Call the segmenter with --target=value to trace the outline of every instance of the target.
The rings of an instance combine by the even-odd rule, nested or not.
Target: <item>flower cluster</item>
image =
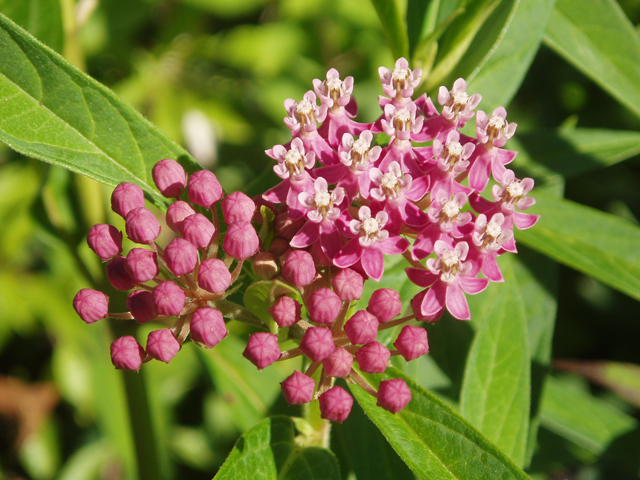
[[[167,210],[166,223],[178,235],[163,248],[155,243],[161,230],[158,221],[144,205],[142,190],[134,184],[120,184],[113,193],[112,208],[125,219],[127,237],[147,248],[134,248],[122,257],[122,233],[110,225],[94,225],[87,238],[90,246],[107,264],[107,277],[116,290],[130,290],[127,313],[108,313],[108,298],[101,292],[83,288],[73,301],[77,312],[88,324],[109,316],[145,323],[159,318],[178,317],[173,327],[151,332],[144,350],[132,336],[117,339],[110,350],[115,367],[135,370],[152,357],[168,363],[188,336],[202,346],[213,347],[227,335],[222,310],[245,261],[251,261],[255,274],[273,285],[269,313],[274,322],[249,337],[244,356],[261,370],[277,361],[304,356],[303,371],[296,371],[280,384],[286,401],[293,406],[318,399],[322,418],[342,422],[349,414],[354,400],[342,387],[334,385],[336,377],[358,385],[375,397],[379,406],[395,414],[411,401],[411,391],[403,379],[384,380],[376,391],[361,374],[384,373],[393,354],[411,361],[429,352],[426,329],[407,323],[413,320],[436,322],[447,309],[457,320],[471,318],[465,294],[480,293],[491,282],[503,281],[496,257],[506,252],[517,252],[512,228],[531,228],[539,217],[521,212],[536,202],[527,196],[534,184],[531,178],[519,179],[505,167],[517,154],[502,147],[515,132],[516,124],[507,122],[505,108],[496,108],[491,115],[475,111],[482,97],[467,94],[465,80],[458,79],[451,90],[441,86],[437,97],[441,110],[425,95],[412,99],[423,72],[411,69],[402,57],[392,70],[379,68],[384,95],[378,99],[383,115],[372,124],[357,123],[352,76],[341,80],[336,69],[330,69],[323,81],[317,79],[301,101],[285,100],[285,124],[292,130],[292,141],[266,151],[281,182],[254,200],[237,191],[223,199],[223,191],[213,172],[199,171],[188,177],[174,160],[162,160],[153,169],[154,182],[164,196],[176,199]],[[365,308],[354,311],[366,280],[382,280],[386,255],[403,255],[411,266],[406,269],[407,278],[424,289],[411,301],[412,313],[398,319],[404,309],[398,292],[387,288],[376,289]],[[402,326],[391,349],[377,340],[378,331]],[[476,114],[476,139],[458,132]],[[227,230],[222,238],[215,205],[220,201]],[[280,342],[293,339],[299,346],[282,352]],[[482,196],[492,176],[495,181],[490,200]],[[179,200],[186,187],[189,202]],[[259,237],[252,223],[262,223]]]
[[[244,261],[255,254],[259,246],[259,239],[251,222],[255,209],[254,200],[237,191],[224,198],[222,187],[213,173],[205,170],[196,172],[188,177],[180,164],[169,158],[157,163],[153,169],[153,180],[163,196],[175,199],[166,212],[166,223],[176,235],[163,249],[157,242],[161,228],[156,216],[145,207],[143,192],[138,185],[123,182],[115,188],[111,198],[112,209],[125,219],[125,228],[128,238],[143,247],[132,248],[124,257],[122,245],[123,235],[113,225],[99,224],[92,227],[87,238],[90,247],[106,264],[107,279],[115,289],[123,291],[131,290],[126,301],[129,311],[124,313],[109,313],[108,297],[102,292],[90,289],[81,289],[73,300],[74,309],[85,322],[92,323],[106,317],[132,319],[142,324],[158,319],[166,323],[169,317],[178,317],[172,327],[151,331],[145,349],[131,336],[119,337],[111,345],[112,362],[117,368],[137,371],[144,362],[155,359],[168,363],[176,354],[189,334],[192,340],[207,348],[215,347],[228,334],[221,310],[226,304],[225,298],[234,290],[229,288],[238,278]],[[220,201],[227,228],[222,245],[224,255],[219,259],[220,226],[215,205]],[[189,202],[178,199],[186,188]]]

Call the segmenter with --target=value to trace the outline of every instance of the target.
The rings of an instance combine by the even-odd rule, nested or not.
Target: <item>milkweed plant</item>
[[[67,292],[57,301],[76,312],[55,321],[51,405],[18,424],[22,433],[12,450],[20,455],[2,467],[11,477],[23,469],[32,478],[637,478],[640,465],[618,460],[630,444],[637,447],[638,366],[623,356],[597,361],[556,359],[552,376],[552,342],[559,288],[557,261],[593,278],[588,294],[600,309],[615,290],[639,299],[637,254],[640,238],[632,207],[614,214],[587,207],[562,197],[569,179],[636,156],[640,133],[576,127],[573,119],[556,131],[533,129],[526,97],[508,115],[506,108],[518,90],[539,91],[528,82],[542,41],[636,115],[640,114],[640,40],[615,1],[371,2],[333,26],[347,33],[352,24],[377,39],[335,49],[312,67],[295,56],[300,40],[316,33],[298,29],[285,1],[277,14],[261,3],[203,15],[237,17],[264,9],[260,22],[240,29],[232,21],[215,37],[196,19],[155,19],[185,30],[158,64],[148,63],[120,93],[165,127],[175,124],[143,107],[177,98],[173,111],[185,110],[181,129],[190,154],[117,95],[80,69],[99,72],[107,63],[90,64],[80,32],[94,32],[117,8],[79,1],[74,12],[63,2],[29,1],[3,7],[9,17],[0,16],[0,137],[14,151],[54,165],[0,163],[5,176],[33,174],[45,180],[24,189],[33,201],[53,257],[46,261],[51,288]],[[57,434],[34,427],[62,400],[76,409],[81,426],[97,423],[89,439],[61,465],[67,447],[36,462],[33,453]],[[260,151],[228,97],[257,132],[267,111],[284,120],[259,135],[264,153],[251,155],[254,173],[228,173],[224,147],[216,153],[215,135],[239,130],[247,151]],[[188,112],[179,99],[197,107],[202,88],[218,84],[218,107]],[[575,384],[586,379],[620,397],[603,397]],[[248,61],[260,82],[228,72]],[[288,93],[277,72],[295,72],[298,83]],[[561,460],[550,436],[573,444]],[[206,415],[198,414],[203,393],[187,393],[199,384],[206,393]],[[582,90],[570,83],[565,96],[579,103]],[[361,83],[351,61],[370,64]],[[180,427],[181,414],[206,425]],[[54,293],[30,300],[40,311]],[[356,20],[364,11],[373,20],[365,28]],[[8,18],[11,16],[47,44],[46,46]],[[186,14],[199,6],[168,6]],[[598,29],[618,32],[606,41]],[[79,457],[94,467],[82,470]]]

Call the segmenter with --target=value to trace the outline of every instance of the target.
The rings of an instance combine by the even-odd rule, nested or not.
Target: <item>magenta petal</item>
[[[418,286],[425,288],[431,287],[438,280],[439,276],[432,273],[428,270],[414,268],[408,267],[405,271],[410,281]]]
[[[420,210],[417,206],[410,202],[406,202],[404,206],[403,217],[405,224],[418,232],[427,225],[430,221],[428,215],[424,211]]]
[[[424,197],[429,190],[430,182],[430,178],[428,175],[424,175],[416,179],[413,179],[411,187],[405,194],[408,199],[414,201],[418,201]]]
[[[491,154],[483,150],[475,160],[469,172],[469,186],[479,192],[483,191],[487,184],[489,179],[491,167]]]
[[[446,307],[453,317],[462,320],[470,320],[470,310],[463,290],[459,282],[454,282],[446,287]],[[479,279],[484,280],[488,283],[488,279]]]
[[[334,264],[335,265],[340,268],[346,268],[356,263],[362,256],[363,250],[359,242],[359,237],[357,237],[352,239],[344,245],[338,253],[333,260]]]
[[[324,224],[329,222],[323,222],[320,233],[320,243],[323,251],[328,258],[332,260],[335,258],[342,246],[342,237],[334,224],[329,223],[329,228]]]
[[[500,270],[499,266],[497,262],[497,257],[491,254],[487,254],[484,258],[482,266],[482,273],[493,282],[504,282],[504,279]]]
[[[404,238],[397,236],[392,235],[386,240],[377,244],[380,250],[384,253],[388,255],[392,255],[401,254],[405,252],[410,245],[409,241]]]
[[[282,203],[286,201],[287,195],[290,188],[290,180],[285,180],[274,187],[270,189],[262,195],[263,199],[270,202],[277,203]]]
[[[319,236],[319,224],[309,221],[307,221],[304,226],[300,229],[292,239],[290,245],[295,248],[305,248],[311,245],[317,241]]]
[[[363,268],[369,277],[376,281],[380,281],[384,271],[384,256],[380,249],[375,246],[363,249],[361,261]]]
[[[321,167],[314,169],[312,174],[318,177],[322,177],[326,179],[328,184],[334,184],[344,177],[348,170],[349,169],[339,162],[339,164]]]
[[[447,290],[447,285],[443,282],[436,282],[427,292],[427,293],[424,297],[421,307],[421,315],[426,316],[433,316],[444,309]]]
[[[479,293],[485,289],[489,284],[490,280],[486,278],[477,278],[463,277],[459,279],[459,284],[464,292],[468,293],[473,295]]]
[[[515,212],[513,218],[514,223],[518,229],[522,230],[527,229],[533,226],[539,220],[540,216],[536,215],[527,214],[519,212]]]

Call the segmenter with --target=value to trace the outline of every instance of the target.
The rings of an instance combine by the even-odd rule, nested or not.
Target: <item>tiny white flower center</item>
[[[452,219],[460,213],[460,209],[458,204],[454,200],[450,200],[445,203],[442,207],[442,212],[448,219]]]
[[[328,192],[320,191],[315,194],[314,199],[316,206],[320,208],[330,206],[331,202],[331,196]]]
[[[300,161],[302,161],[302,157],[301,153],[297,150],[296,149],[292,149],[288,151],[287,151],[285,155],[285,164],[293,166],[297,166]]]
[[[520,197],[524,194],[524,190],[520,182],[518,181],[514,181],[509,184],[506,188],[507,193],[510,197],[515,199]]]
[[[454,249],[443,253],[440,259],[441,265],[444,267],[443,270],[450,271],[459,264],[460,261],[457,253]]]
[[[449,156],[454,157],[460,158],[462,156],[463,150],[461,143],[453,141],[446,145],[447,150],[449,154]]]
[[[359,138],[359,139],[355,141],[351,150],[361,156],[365,155],[369,149],[369,143],[364,139],[363,138]]]
[[[502,129],[505,126],[506,122],[504,118],[500,116],[496,115],[492,115],[488,123],[488,128]]]
[[[450,93],[452,101],[453,106],[455,106],[461,109],[465,107],[469,99],[469,95],[464,91],[453,91],[453,89]]]
[[[366,218],[362,223],[362,229],[366,235],[370,237],[376,235],[379,231],[380,227],[378,221],[374,218]]]
[[[325,84],[329,92],[336,91],[340,91],[342,87],[343,82],[338,78],[330,78],[325,81]]]
[[[501,227],[498,223],[491,221],[486,226],[486,235],[494,239],[496,239],[500,236],[502,232],[502,228]]]
[[[395,189],[399,182],[397,177],[393,172],[389,172],[382,175],[380,182],[381,182],[381,186],[385,189],[390,190],[395,190]]]
[[[313,106],[308,100],[304,99],[302,100],[297,105],[296,110],[298,114],[310,116],[313,112],[314,110]]]
[[[404,81],[408,78],[409,74],[409,70],[408,69],[400,68],[394,68],[391,78],[392,78],[392,81],[400,81],[400,82]]]
[[[398,122],[402,122],[402,124],[406,124],[411,118],[411,114],[408,109],[404,108],[395,111],[394,117]]]

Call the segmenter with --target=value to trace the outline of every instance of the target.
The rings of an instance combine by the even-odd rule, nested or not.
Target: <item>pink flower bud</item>
[[[111,199],[111,206],[113,211],[117,214],[125,218],[130,211],[136,208],[144,207],[144,194],[141,188],[136,184],[124,182],[117,185],[112,194]]]
[[[113,365],[118,369],[138,371],[141,365],[145,355],[144,349],[140,346],[134,337],[130,336],[126,336],[116,339],[111,345],[111,357]]]
[[[359,344],[363,345],[374,341],[378,331],[379,323],[376,317],[364,310],[360,310],[355,313],[346,323],[344,327],[345,332],[351,343],[355,345]]]
[[[120,256],[112,259],[106,266],[106,272],[108,280],[115,289],[122,291],[131,290],[138,282],[126,271],[126,261],[125,257]]]
[[[303,250],[293,250],[288,256],[282,268],[282,274],[287,281],[297,287],[306,286],[312,282],[316,275],[316,268],[312,256],[307,252]]]
[[[275,218],[274,225],[274,232],[277,237],[283,238],[290,241],[294,236],[302,227],[305,223],[304,217],[300,219],[294,220],[290,219],[288,212],[278,214]]]
[[[198,272],[198,282],[200,287],[212,293],[221,294],[225,292],[231,283],[231,275],[228,269],[222,260],[214,258],[203,261]]]
[[[351,371],[353,360],[353,355],[343,347],[337,347],[329,356],[322,361],[323,368],[327,375],[339,378],[348,376]]]
[[[269,248],[269,252],[274,254],[277,257],[279,257],[286,252],[289,248],[289,241],[283,238],[274,238],[271,243]]]
[[[86,288],[79,291],[74,298],[73,302],[73,306],[80,318],[87,323],[90,324],[94,323],[108,316],[108,304],[109,300],[106,294],[102,292]]]
[[[166,198],[178,197],[180,196],[187,183],[187,176],[182,166],[177,162],[171,159],[165,159],[156,163],[152,170],[152,175],[155,183],[158,189]]]
[[[260,370],[272,364],[280,358],[281,352],[278,344],[277,335],[265,332],[260,332],[250,335],[247,345],[242,355],[250,361]]]
[[[333,277],[332,284],[334,290],[342,301],[353,301],[362,297],[364,280],[362,276],[354,270],[347,268],[342,270]]]
[[[113,226],[104,224],[96,224],[90,230],[87,239],[89,246],[102,260],[107,260],[121,253],[122,251],[122,233]]]
[[[129,238],[136,243],[150,245],[156,240],[160,233],[160,226],[158,221],[151,211],[143,207],[141,207],[130,210],[126,217],[125,228]]]
[[[280,328],[289,327],[301,319],[301,306],[298,302],[291,298],[286,296],[281,296],[273,305],[269,310],[269,313]]]
[[[315,383],[313,379],[302,373],[297,370],[280,384],[286,400],[289,405],[298,405],[310,402],[312,400],[315,387]]]
[[[196,213],[194,209],[187,202],[181,201],[175,201],[168,207],[166,215],[166,222],[170,229],[176,233],[182,234],[182,227],[184,219]]]
[[[132,248],[129,252],[126,258],[126,262],[125,266],[127,273],[139,283],[143,283],[151,280],[157,276],[159,271],[156,253],[151,250],[143,248]]]
[[[226,223],[229,224],[237,222],[251,222],[256,206],[252,199],[243,193],[238,191],[230,193],[223,201],[221,206],[224,218]]]
[[[259,239],[255,230],[251,223],[245,222],[237,222],[229,225],[223,242],[223,248],[226,253],[239,260],[244,260],[255,254],[259,246]]]
[[[217,309],[205,307],[199,309],[194,312],[190,325],[191,329],[191,339],[202,344],[208,348],[214,347],[222,341],[228,334],[221,312]]]
[[[376,316],[380,323],[384,323],[391,320],[400,314],[402,310],[402,303],[398,292],[392,289],[382,288],[373,292],[367,307],[367,311]]]
[[[410,361],[419,357],[424,354],[428,353],[429,349],[427,334],[427,332],[424,328],[407,325],[403,327],[394,344],[399,353],[408,361]]]
[[[174,275],[179,276],[192,272],[196,265],[198,260],[198,252],[196,247],[191,242],[179,237],[171,241],[164,250],[164,259],[168,267]]]
[[[304,334],[300,343],[300,347],[303,353],[313,361],[320,361],[325,359],[334,351],[335,347],[331,330],[324,327],[309,327]]]
[[[179,316],[185,304],[186,294],[182,289],[172,281],[166,281],[156,286],[153,290],[153,296],[156,307],[156,310],[159,315],[172,316]]]
[[[391,379],[380,382],[377,397],[377,405],[389,411],[394,414],[403,409],[410,401],[412,397],[411,391],[403,379]]]
[[[152,293],[146,290],[139,289],[131,292],[126,300],[127,307],[134,318],[139,323],[147,323],[153,320],[156,316],[155,305]]]
[[[338,296],[329,288],[320,288],[312,293],[307,300],[307,308],[312,321],[319,324],[331,325],[336,318],[342,306],[342,303]]]
[[[197,213],[184,219],[182,225],[182,231],[183,237],[194,245],[199,249],[204,249],[208,247],[212,239],[215,232],[215,228],[212,222],[205,216],[199,213]]]
[[[168,363],[177,353],[181,347],[178,341],[170,329],[165,328],[150,332],[147,341],[146,353],[153,358]]]
[[[322,418],[341,423],[347,418],[353,405],[353,399],[341,386],[335,386],[319,396],[319,405]]]
[[[215,174],[207,170],[200,170],[190,175],[187,188],[189,200],[194,204],[204,207],[209,208],[223,197],[223,190]]]
[[[276,258],[274,254],[269,252],[259,252],[255,257],[252,266],[254,273],[263,279],[268,280],[274,277],[279,271],[279,267],[276,261]]]
[[[424,316],[421,312],[421,306],[423,302],[424,298],[428,291],[428,289],[426,289],[417,294],[410,302],[412,309],[413,313],[417,320],[432,323],[436,323],[442,316],[444,311],[444,307],[434,315]]]
[[[361,370],[368,373],[382,373],[386,370],[390,356],[390,351],[383,345],[379,342],[375,341],[361,347],[356,353],[356,358]]]

